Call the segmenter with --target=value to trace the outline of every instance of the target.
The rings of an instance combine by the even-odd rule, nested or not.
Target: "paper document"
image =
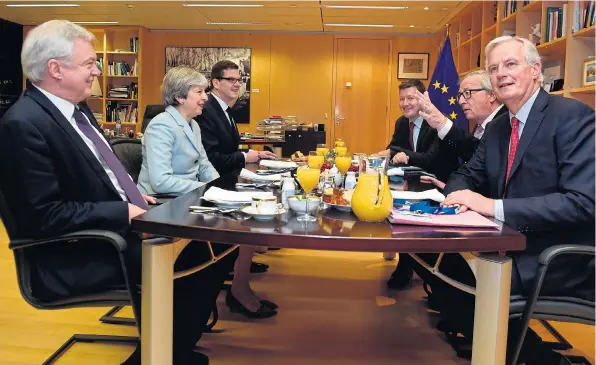
[[[432,200],[440,203],[444,201],[445,196],[436,189],[427,190],[422,192],[404,191],[397,191],[393,190],[391,191],[393,199],[416,200]]]
[[[391,224],[417,225],[441,227],[463,227],[486,228],[501,228],[498,224],[487,218],[473,211],[467,211],[463,213],[452,215],[430,214],[420,214],[420,215],[407,212],[400,212],[394,208],[389,218],[388,218]]]

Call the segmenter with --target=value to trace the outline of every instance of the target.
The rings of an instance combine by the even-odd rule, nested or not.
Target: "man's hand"
[[[440,130],[447,122],[446,118],[432,103],[430,99],[427,91],[423,94],[416,90],[416,96],[418,99],[420,110],[419,115],[423,117],[427,122],[430,126],[436,130]]]
[[[447,196],[442,204],[444,206],[450,206],[459,205],[460,209],[460,212],[465,212],[468,208],[471,210],[488,217],[494,217],[494,200],[485,197],[469,190],[462,190],[460,191],[455,191]]]
[[[382,156],[389,156],[390,154],[390,149],[386,149],[386,150],[381,151],[377,153],[377,155]]]
[[[444,189],[444,188],[446,184],[443,182],[437,179],[430,176],[420,176],[420,181],[423,183],[431,183],[433,184],[440,189]]]
[[[132,218],[133,218],[146,212],[147,211],[135,205],[128,203],[129,220],[129,224],[131,222]]]
[[[157,202],[155,198],[151,196],[146,195],[142,195],[143,199],[149,204],[156,204]]]
[[[409,157],[403,152],[399,152],[392,158],[391,162],[394,164],[408,164]]]
[[[249,151],[245,153],[245,162],[248,163],[254,163],[259,161],[259,153],[258,151],[250,150]]]
[[[258,157],[261,159],[278,159],[279,157],[275,154],[269,151],[259,151],[258,153]]]

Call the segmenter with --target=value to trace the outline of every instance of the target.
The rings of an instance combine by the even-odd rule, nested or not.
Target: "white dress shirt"
[[[474,136],[479,139],[480,139],[486,129],[487,124],[493,120],[495,116],[501,109],[504,105],[499,105],[482,123],[478,128],[480,131],[478,137]],[[438,135],[441,140],[443,140],[453,126],[453,122],[448,118],[446,118],[446,124],[442,128],[438,130]]]
[[[420,116],[412,123],[414,123],[413,136],[413,142],[414,146],[413,147],[413,151],[416,152],[416,149],[418,137],[420,132],[423,120],[424,119]]]
[[[522,132],[532,107],[538,95],[540,87],[526,102],[515,115],[509,112],[510,122],[511,124],[511,120],[514,116],[519,120],[519,124],[518,131],[519,138],[521,141]],[[494,217],[500,221],[505,222],[503,203],[503,199],[495,199],[494,202]]]
[[[128,201],[127,197],[125,193],[112,170],[108,166],[92,141],[85,136],[78,127],[74,118],[74,113],[76,106],[68,101],[52,94],[35,85],[33,85],[46,96],[69,122],[73,128],[82,139],[97,159],[105,171],[116,190],[124,201]],[[93,128],[95,132],[100,136],[102,141],[103,141],[111,148],[109,144],[96,128]],[[84,113],[83,114],[88,121],[90,121]]]

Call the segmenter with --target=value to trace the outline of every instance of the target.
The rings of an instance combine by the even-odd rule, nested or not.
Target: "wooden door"
[[[342,138],[346,143],[350,152],[373,153],[384,149],[389,141],[386,128],[389,111],[390,71],[389,67],[390,47],[390,41],[386,39],[338,39],[336,47],[336,61],[334,117],[334,123],[333,138]],[[333,141],[328,141],[331,146]]]

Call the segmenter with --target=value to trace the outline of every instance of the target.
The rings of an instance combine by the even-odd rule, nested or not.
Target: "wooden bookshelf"
[[[103,128],[115,128],[115,121],[108,121],[108,117],[106,112],[108,105],[127,104],[134,104],[137,109],[136,118],[136,123],[128,122],[122,122],[123,130],[135,127],[136,132],[141,132],[142,119],[145,106],[142,99],[142,68],[141,51],[145,29],[141,27],[127,27],[113,26],[115,27],[88,28],[97,37],[96,50],[98,59],[103,59],[103,67],[102,74],[98,79],[102,95],[89,98],[88,102],[93,112],[102,113],[103,117],[101,122]],[[123,98],[109,97],[109,88],[130,86],[132,82],[137,84],[136,98]],[[137,62],[136,73],[128,75],[113,75],[108,72],[108,66],[110,62],[126,62],[132,69]],[[131,43],[133,39],[135,44]]]
[[[537,47],[542,59],[543,68],[560,66],[561,76],[564,80],[564,90],[550,93],[577,99],[594,108],[595,104],[595,87],[582,85],[582,63],[584,59],[596,56],[595,46],[596,34],[596,27],[592,26],[572,32],[573,28],[573,22],[574,0],[564,1],[545,1],[535,0],[523,6],[523,1],[517,1],[517,7],[515,12],[505,16],[506,1],[492,1],[472,2],[468,5],[450,21],[449,34],[451,39],[454,61],[460,75],[485,67],[485,47],[494,38],[511,33],[526,38],[533,32],[532,28],[540,22],[541,42]],[[561,36],[548,42],[543,42],[546,38],[546,21],[548,17],[548,8],[562,8],[565,6],[566,27],[562,32]],[[456,41],[456,34],[459,34],[459,45]],[[480,61],[478,65],[478,55],[480,55]],[[472,34],[468,35],[471,28]]]

